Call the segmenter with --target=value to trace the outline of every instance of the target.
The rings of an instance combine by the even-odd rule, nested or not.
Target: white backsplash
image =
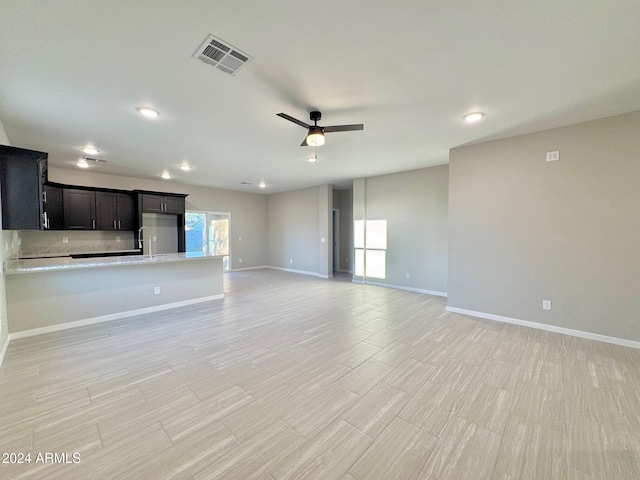
[[[12,230],[2,230],[2,260],[14,259],[18,258],[19,251],[20,247],[20,232]]]
[[[24,230],[19,232],[19,258],[25,258],[39,256],[51,256],[103,252],[112,252],[135,249],[134,232],[126,231],[31,231]],[[65,236],[68,241],[64,242]]]

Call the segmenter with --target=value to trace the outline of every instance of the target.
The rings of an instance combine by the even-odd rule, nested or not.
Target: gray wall
[[[225,212],[231,213],[231,239],[230,246],[232,258],[231,269],[255,267],[267,265],[267,244],[265,240],[267,235],[266,195],[203,187],[158,180],[148,180],[126,177],[93,173],[84,171],[54,168],[49,168],[49,180],[60,183],[132,190],[139,189],[189,194],[186,200],[188,210]]]
[[[364,208],[367,220],[387,220],[387,228],[386,279],[370,279],[374,282],[442,293],[447,292],[447,222],[448,166],[444,165],[365,179]],[[411,278],[406,278],[408,272]]]
[[[637,341],[640,337],[640,112],[628,114],[501,140],[452,149],[450,153],[448,306]],[[546,162],[546,152],[560,150],[560,161]],[[542,310],[542,299],[552,300],[552,311]]]
[[[304,189],[267,195],[268,234],[266,241],[268,245],[268,265],[275,267],[314,273],[319,273],[319,251],[320,247],[319,212],[319,186]]]

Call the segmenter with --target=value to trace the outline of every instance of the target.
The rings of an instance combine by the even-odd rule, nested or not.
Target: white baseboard
[[[548,331],[586,339],[598,341],[636,349],[640,349],[640,342],[588,332],[534,322],[528,321],[502,316],[447,306],[446,310],[450,312],[506,323],[523,326],[540,330]]]
[[[1,368],[10,340],[10,333],[5,340],[0,351],[0,366]]]
[[[295,273],[313,276],[326,279],[330,278],[329,275],[320,274],[316,272],[305,271],[285,268],[281,267],[271,266],[267,266],[266,268]]]
[[[398,285],[389,284],[378,282],[367,281],[365,283],[368,285],[372,285],[408,291],[419,293],[427,294],[436,296],[447,297],[447,292],[442,292],[423,289]]]
[[[221,299],[225,297],[224,293],[216,295],[165,304],[122,312],[96,317],[70,322],[50,326],[15,332],[9,334],[9,340],[20,339],[63,330],[96,324],[109,321],[118,320],[134,316],[157,312],[190,305]]]
[[[447,292],[442,292],[416,288],[398,285],[389,284],[378,282],[367,281],[360,279],[356,279],[355,276],[352,280],[352,283],[379,286],[389,288],[402,290],[431,295],[445,297],[447,297]]]
[[[268,266],[264,265],[262,266],[247,267],[239,268],[234,268],[230,271],[236,272],[234,271],[247,271],[252,270],[265,269],[269,268]]]

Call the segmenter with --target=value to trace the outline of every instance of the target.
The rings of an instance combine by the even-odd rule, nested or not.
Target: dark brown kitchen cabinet
[[[39,230],[44,228],[43,185],[47,178],[47,153],[2,145],[0,145],[0,184],[2,211],[2,228],[8,230]]]
[[[131,231],[136,229],[136,213],[135,209],[134,198],[132,194],[123,194],[120,193],[116,194],[117,206],[117,212],[118,230],[122,230]]]
[[[169,195],[163,195],[144,193],[146,194],[141,194],[142,206],[142,213],[158,213],[183,215],[185,211],[185,206],[184,195],[179,195],[175,196]]]
[[[96,198],[95,191],[79,189],[64,188],[63,193],[64,217],[64,228],[72,230],[96,230]]]
[[[50,185],[44,185],[43,189],[44,213],[44,229],[51,230],[64,230],[63,198],[63,190],[62,188]]]
[[[135,217],[133,196],[130,194],[102,191],[96,191],[96,229],[109,231],[118,230],[122,230],[129,231],[134,230]]]

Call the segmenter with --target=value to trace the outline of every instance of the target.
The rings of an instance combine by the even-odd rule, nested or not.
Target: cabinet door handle
[[[46,229],[48,228],[48,221],[47,214],[45,211],[42,216],[43,218],[43,228]]]
[[[43,202],[46,203],[47,203],[47,191],[43,191]]]
[[[113,223],[113,229],[116,230],[117,228],[116,220],[114,220]]]
[[[92,226],[95,231],[96,225],[96,221],[94,220],[96,219],[92,220]]]
[[[118,230],[121,230],[121,222],[122,221],[118,220]]]

